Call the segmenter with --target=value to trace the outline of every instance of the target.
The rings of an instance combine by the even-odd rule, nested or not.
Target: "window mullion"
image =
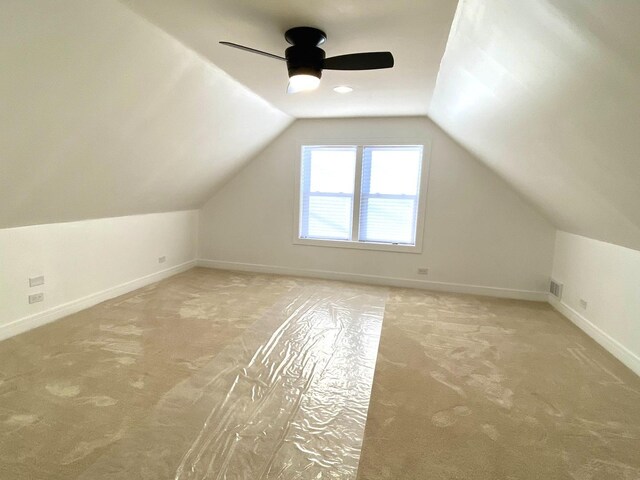
[[[359,229],[364,225],[365,230],[364,234],[367,235],[368,225],[367,226],[368,218],[368,213],[370,194],[371,170],[371,147],[363,146],[361,150],[361,176],[360,174],[361,181],[360,190],[361,194],[360,199],[360,206],[359,213],[361,216],[359,219]],[[362,202],[365,202],[363,209]],[[358,240],[362,237],[359,235]],[[363,214],[365,218],[361,218]]]
[[[356,167],[355,176],[354,193],[352,205],[352,228],[351,241],[359,241],[360,210],[361,206],[361,192],[362,170],[362,164],[363,146],[357,146],[356,157]]]

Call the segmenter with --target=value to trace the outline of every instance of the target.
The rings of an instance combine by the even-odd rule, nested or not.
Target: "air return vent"
[[[550,284],[550,293],[559,299],[562,297],[563,284],[560,283],[553,279],[551,279]]]

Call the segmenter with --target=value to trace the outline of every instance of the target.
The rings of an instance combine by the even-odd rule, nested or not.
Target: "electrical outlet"
[[[418,268],[417,271],[418,274],[424,275],[428,275],[429,268]]]
[[[33,287],[43,285],[45,282],[44,276],[39,276],[35,277],[30,277],[29,280],[29,287]]]
[[[584,299],[580,299],[579,302],[580,305],[582,309],[586,310],[587,308],[588,303]]]
[[[39,293],[35,294],[29,295],[28,300],[29,300],[29,304],[32,304],[45,301],[44,300],[44,293]]]
[[[166,261],[166,256],[162,256],[158,257],[158,263],[165,263]]]

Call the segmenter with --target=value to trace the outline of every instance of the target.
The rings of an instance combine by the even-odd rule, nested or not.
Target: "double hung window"
[[[310,243],[317,245],[356,247],[411,251],[419,250],[421,219],[424,214],[424,182],[422,177],[424,172],[423,145],[401,145],[397,146],[303,146],[301,159],[297,243]]]

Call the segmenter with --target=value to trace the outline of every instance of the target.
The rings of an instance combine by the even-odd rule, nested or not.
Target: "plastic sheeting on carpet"
[[[356,476],[367,413],[387,290],[364,287],[314,285],[295,289],[194,375],[168,391],[150,414],[143,427],[127,433],[125,438],[81,475],[81,479],[122,478],[173,478],[177,480],[220,479],[352,479]]]

